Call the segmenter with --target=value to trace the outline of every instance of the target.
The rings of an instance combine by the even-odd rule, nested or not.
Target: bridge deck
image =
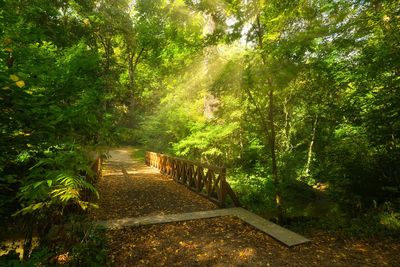
[[[176,222],[190,220],[203,219],[224,216],[235,216],[241,219],[247,223],[271,236],[275,239],[290,247],[293,246],[309,242],[310,240],[287,229],[273,223],[261,217],[242,208],[231,208],[227,209],[222,209],[193,212],[175,214],[148,216],[129,218],[117,219],[98,222],[98,225],[114,230],[126,227],[130,227],[146,225]]]

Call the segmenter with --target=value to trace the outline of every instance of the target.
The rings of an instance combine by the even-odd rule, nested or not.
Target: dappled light
[[[185,103],[187,99],[196,99],[199,97],[204,97],[212,91],[212,86],[225,70],[226,67],[232,59],[239,57],[243,52],[243,48],[237,43],[228,45],[222,44],[208,47],[201,51],[201,55],[195,56],[190,64],[179,72],[170,78],[170,83],[174,85],[173,92],[161,101],[169,105],[175,105]],[[187,112],[192,112],[193,108],[188,106],[186,109]],[[239,64],[235,67],[243,69],[243,65]],[[199,105],[204,105],[200,101]]]
[[[1,238],[0,257],[7,254],[11,251],[15,251],[19,256],[22,260],[23,250],[23,245],[24,239],[22,236],[18,237],[14,236],[0,236]],[[37,248],[39,244],[39,240],[37,237],[33,237],[32,242],[32,244],[33,248]]]
[[[254,249],[249,247],[245,247],[247,248],[241,249],[236,253],[236,257],[241,258],[245,260],[249,260],[247,259],[254,257]]]
[[[329,266],[395,266],[397,255],[387,253],[387,249],[393,249],[390,241],[384,241],[377,243],[365,241],[361,243],[353,245],[338,239],[331,235],[313,235],[313,243],[288,249],[264,234],[245,224],[238,219],[230,217],[191,221],[170,224],[138,227],[108,232],[109,244],[114,249],[111,253],[112,263],[116,266],[123,264],[134,264],[140,266],[156,265],[161,266],[179,265],[186,266]],[[400,248],[397,243],[396,248]]]
[[[211,209],[215,209],[216,205],[188,190],[182,185],[178,184],[171,179],[159,174],[158,170],[144,165],[144,161],[136,163],[132,161],[132,151],[130,148],[110,150],[111,159],[104,165],[103,172],[107,174],[101,178],[98,185],[98,189],[102,197],[99,200],[99,209],[93,210],[93,218],[97,220],[120,219],[128,217],[135,217],[149,215],[170,214]],[[129,174],[129,169],[136,169],[133,173]],[[109,173],[117,173],[117,175],[112,175]]]
[[[28,1],[0,0],[0,266],[284,266],[397,266],[400,234],[400,61],[399,0],[350,1],[324,0],[301,1],[261,0],[104,0]]]

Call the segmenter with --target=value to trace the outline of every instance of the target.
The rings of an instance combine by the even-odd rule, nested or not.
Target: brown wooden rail
[[[103,157],[94,152],[90,154],[89,153],[89,158],[92,158],[90,165],[90,170],[91,168],[92,173],[86,173],[86,181],[94,185],[96,184],[98,180],[101,176]],[[81,199],[85,201],[93,201],[97,200],[95,195],[91,190],[87,189],[83,189],[80,193]],[[79,213],[83,212],[82,207],[76,204],[71,204],[65,212]]]
[[[97,179],[101,174],[101,170],[102,162],[103,161],[101,156],[97,156],[95,160],[93,161],[91,165],[91,169],[94,173]]]
[[[145,161],[147,165],[158,168],[162,174],[172,178],[176,181],[184,185],[190,189],[203,196],[222,207],[226,206],[226,197],[229,196],[236,207],[240,206],[240,202],[231,187],[226,181],[226,168],[223,168],[200,163],[178,158],[162,154],[146,151]]]

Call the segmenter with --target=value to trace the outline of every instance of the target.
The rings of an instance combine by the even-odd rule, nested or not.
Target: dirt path
[[[342,238],[323,232],[308,233],[306,236],[311,239],[311,243],[300,245],[289,249],[236,217],[222,217],[127,228],[106,231],[109,255],[108,266],[398,266],[400,246],[399,242],[393,239],[365,240],[350,238]],[[98,185],[100,193],[100,208],[92,215],[96,220],[103,220],[198,211],[218,208],[212,203],[171,180],[160,175],[156,169],[147,167],[142,163],[131,159],[132,148],[111,150],[111,157],[104,166],[103,176]]]
[[[267,235],[259,231],[235,217],[221,217],[215,218],[159,225],[144,226],[108,232],[109,247],[113,248],[110,252],[110,266],[228,266],[258,266],[262,267],[271,266],[275,267],[288,266],[342,267],[365,266],[398,266],[400,258],[398,254],[400,250],[400,244],[393,239],[375,240],[369,240],[343,239],[326,233],[316,232],[309,236],[313,242],[291,248],[287,248]]]
[[[93,216],[95,220],[100,220],[117,219],[129,217],[136,217],[150,215],[156,215],[169,214],[216,209],[216,205],[212,203],[169,178],[162,176],[156,169],[145,166],[143,162],[137,161],[132,158],[133,149],[127,148],[121,148],[110,151],[110,158],[103,166],[103,175],[99,182],[98,187],[100,196],[99,205],[99,209],[94,211]]]

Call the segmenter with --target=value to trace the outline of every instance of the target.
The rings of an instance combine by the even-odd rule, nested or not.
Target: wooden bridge
[[[139,173],[138,171],[141,167],[138,162],[132,168],[129,157],[116,157],[113,162],[106,162],[104,166],[111,166],[112,174],[103,173],[111,179],[104,187],[102,196],[106,196],[111,189],[112,183],[120,187],[115,190],[122,199],[117,201],[114,207],[107,198],[103,199],[103,206],[100,202],[100,210],[108,214],[110,210],[115,214],[119,210],[123,210],[118,217],[112,216],[103,216],[97,224],[110,229],[116,229],[153,224],[160,224],[225,216],[234,216],[246,222],[289,247],[309,242],[308,239],[269,221],[240,207],[239,200],[226,180],[226,169],[152,152],[146,152],[145,161],[147,165],[154,168],[144,169]],[[145,174],[153,174],[155,167],[165,178],[183,185],[197,194],[216,204],[220,207],[228,206],[227,196],[231,199],[234,208],[213,209],[208,208],[201,210],[189,208],[178,213],[183,202],[172,203],[174,207],[166,212],[158,212],[156,207],[150,207],[151,210],[139,211],[142,206],[160,205],[153,192],[147,192],[143,186],[150,188],[160,187],[155,194],[161,194],[168,190],[162,188],[161,180],[142,179]],[[151,194],[146,200],[136,199],[127,199],[125,195],[140,190],[141,192],[133,196],[138,197]],[[129,188],[134,177],[143,180],[136,188]],[[161,204],[168,205],[175,201],[171,197],[178,193],[169,191],[169,199]],[[200,201],[191,196],[189,202]],[[154,204],[148,203],[153,200]],[[122,203],[127,206],[121,207]],[[150,187],[149,182],[153,183]]]
[[[236,207],[240,207],[240,202],[232,189],[226,180],[226,168],[207,165],[197,162],[182,159],[162,154],[147,151],[146,153],[145,160],[146,164],[159,169],[162,174],[167,176],[184,185],[188,188],[205,197],[216,204],[221,207],[225,207],[226,205],[227,196],[229,196]]]

